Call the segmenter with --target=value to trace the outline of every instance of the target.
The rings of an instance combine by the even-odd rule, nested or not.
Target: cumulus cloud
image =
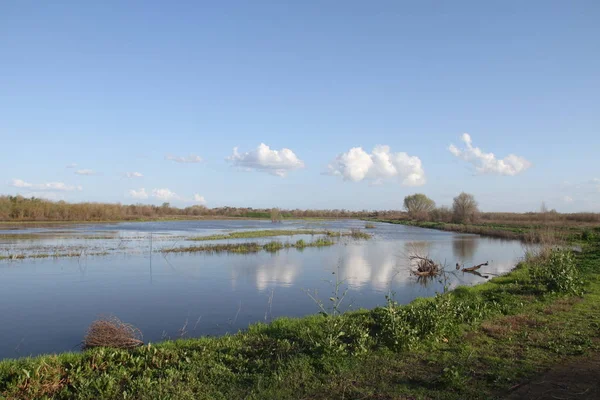
[[[73,163],[69,164],[65,167],[68,168],[73,168],[77,167],[77,164],[76,163]]]
[[[179,163],[199,163],[203,160],[200,156],[191,154],[187,156],[175,156],[170,154],[165,156],[165,160],[170,160]]]
[[[231,162],[235,166],[247,170],[265,172],[281,177],[285,177],[289,171],[302,168],[304,167],[304,162],[298,158],[294,152],[288,148],[284,148],[280,150],[272,150],[268,145],[261,143],[256,149],[243,153],[239,153],[237,146],[233,150],[233,154],[226,159]]]
[[[368,180],[378,184],[389,178],[399,178],[404,186],[419,186],[425,184],[426,180],[424,171],[421,160],[415,156],[410,156],[404,152],[393,153],[388,145],[378,145],[373,149],[371,153],[367,153],[362,147],[357,147],[351,148],[348,152],[340,154],[328,165],[328,174],[341,177],[345,180],[356,181]]]
[[[497,159],[493,153],[486,153],[477,147],[473,147],[471,137],[468,133],[464,133],[460,139],[465,143],[466,148],[461,150],[452,143],[448,149],[453,155],[462,159],[474,165],[476,169],[479,173],[487,173],[511,176],[518,175],[532,166],[531,162],[520,156],[510,154],[503,159]]]
[[[34,184],[26,182],[20,179],[13,179],[10,184],[11,186],[19,188],[25,188],[34,190],[47,191],[79,191],[83,190],[82,186],[78,186],[68,185],[62,182],[51,182],[38,184]]]
[[[139,178],[143,177],[143,174],[139,172],[126,172],[125,175],[128,178]]]
[[[204,205],[206,204],[206,200],[205,200],[204,196],[202,196],[198,194],[194,194],[194,202],[196,202],[202,205]]]
[[[140,188],[139,190],[131,189],[128,193],[130,197],[137,199],[146,199],[149,197],[147,192],[146,192],[145,188]]]
[[[152,197],[156,198],[163,201],[176,200],[181,200],[181,197],[167,188],[160,188],[156,189],[152,189]]]
[[[95,173],[93,170],[89,169],[80,169],[74,172],[78,175],[84,175],[88,176],[90,175],[94,175]]]

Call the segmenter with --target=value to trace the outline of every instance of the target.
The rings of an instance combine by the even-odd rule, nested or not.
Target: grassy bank
[[[462,287],[448,293],[402,306],[389,299],[385,307],[342,314],[335,313],[336,294],[332,296],[328,315],[317,315],[300,319],[280,318],[269,324],[254,324],[246,331],[223,337],[176,340],[125,350],[102,348],[84,352],[0,361],[0,394],[11,399],[55,398],[60,399],[84,399],[113,398],[138,399],[174,398],[180,399],[285,398],[338,399],[393,398],[487,399],[503,397],[522,382],[557,363],[571,360],[600,349],[600,243],[590,240],[579,254],[555,252],[543,257],[529,258],[509,274],[474,287]]]
[[[532,243],[548,243],[563,242],[563,243],[595,240],[600,237],[600,224],[583,226],[569,225],[558,226],[548,223],[540,223],[533,225],[524,224],[520,222],[506,223],[490,223],[484,222],[476,224],[458,224],[454,223],[391,219],[370,219],[368,220],[379,222],[397,224],[462,233],[469,233],[478,234],[484,236],[506,239],[519,240]]]

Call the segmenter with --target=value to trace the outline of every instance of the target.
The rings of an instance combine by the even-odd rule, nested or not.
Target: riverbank
[[[566,285],[567,293],[552,293],[558,290],[534,272],[547,265],[547,260],[531,258],[510,273],[474,287],[463,287],[431,299],[419,299],[406,306],[398,306],[391,297],[386,307],[337,315],[336,309],[325,306],[330,316],[317,315],[300,319],[280,318],[269,324],[257,324],[235,335],[171,341],[148,345],[132,350],[96,349],[83,352],[0,361],[0,394],[11,399],[49,398],[64,399],[133,398],[207,398],[279,398],[400,398],[404,397],[461,399],[503,397],[537,374],[559,363],[576,360],[598,350],[600,345],[600,244],[589,240],[574,260],[580,278],[566,277],[568,281],[585,281],[582,289]],[[335,306],[337,295],[333,292],[331,303]],[[565,283],[559,274],[554,281]]]
[[[402,225],[461,233],[468,233],[503,239],[514,240],[520,240],[528,243],[545,244],[583,242],[600,239],[600,224],[583,226],[571,225],[558,226],[554,224],[545,224],[541,223],[533,225],[529,225],[520,223],[506,223],[502,224],[496,223],[463,224],[440,222],[394,219],[363,219],[369,221]]]

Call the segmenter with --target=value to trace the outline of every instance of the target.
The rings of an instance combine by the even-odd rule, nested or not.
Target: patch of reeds
[[[365,229],[375,229],[376,227],[376,225],[374,223],[368,222],[365,225]]]
[[[190,253],[197,252],[220,253],[224,252],[229,253],[239,253],[243,254],[250,253],[256,253],[261,251],[276,252],[283,249],[294,248],[302,249],[308,247],[321,247],[334,245],[335,241],[323,237],[311,242],[307,242],[303,240],[299,240],[293,243],[287,242],[272,241],[264,244],[254,242],[246,243],[220,244],[213,244],[197,246],[183,247],[178,247],[159,250],[163,253]]]
[[[133,348],[143,345],[142,334],[140,330],[132,325],[123,322],[115,317],[108,317],[95,320],[89,327],[83,342],[83,348],[88,349],[98,347],[107,347],[123,349]]]
[[[297,230],[266,230],[246,231],[230,232],[232,233],[210,235],[206,236],[201,236],[189,238],[188,240],[199,241],[226,240],[231,239],[252,238],[269,237],[303,235],[312,235],[327,234],[327,231],[323,230],[315,230],[299,229]]]

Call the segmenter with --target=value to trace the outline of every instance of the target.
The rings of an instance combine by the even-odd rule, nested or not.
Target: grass
[[[145,399],[166,398],[189,399],[224,399],[237,398],[260,399],[400,399],[404,398],[479,399],[503,398],[513,388],[558,363],[581,359],[591,352],[600,351],[600,241],[587,241],[583,247],[583,252],[564,258],[541,255],[529,257],[510,273],[473,287],[461,287],[433,298],[422,298],[403,306],[395,303],[392,294],[384,307],[341,314],[317,315],[299,319],[279,318],[268,324],[253,324],[246,330],[233,335],[169,341],[128,350],[97,348],[80,353],[68,353],[4,361],[0,362],[0,396],[12,399],[91,399],[106,398]],[[576,281],[577,291],[561,291],[561,286],[549,284],[548,278],[563,280],[562,275],[537,277],[550,263],[564,263],[574,269],[562,269]]]
[[[244,231],[240,231],[223,234],[219,234],[204,236],[193,237],[188,240],[197,241],[209,241],[234,239],[251,238],[272,237],[283,236],[306,235],[325,235],[331,237],[342,237],[349,236],[355,238],[369,239],[371,235],[358,231],[352,230],[349,232],[342,232],[326,230],[295,229],[297,230],[266,230]]]
[[[255,243],[257,242],[220,244],[214,244],[195,246],[169,248],[160,250],[163,253],[193,253],[197,252],[220,253],[236,253],[241,254],[256,253],[261,251],[276,252],[282,249],[293,248],[302,249],[308,247],[321,247],[334,245],[335,242],[326,238],[320,238],[311,242],[305,242],[303,239],[293,243],[288,242],[272,241],[265,244]]]
[[[329,232],[325,230],[316,230],[298,229],[296,230],[266,230],[244,231],[240,231],[223,234],[218,234],[206,236],[201,236],[189,238],[188,240],[201,241],[226,240],[230,239],[253,238],[300,235],[323,235]]]
[[[13,260],[36,259],[54,258],[77,257],[81,257],[82,255],[89,256],[101,256],[109,254],[108,252],[87,252],[83,253],[80,251],[75,252],[67,252],[45,253],[9,253],[5,255],[0,255],[0,261],[5,260]]]

